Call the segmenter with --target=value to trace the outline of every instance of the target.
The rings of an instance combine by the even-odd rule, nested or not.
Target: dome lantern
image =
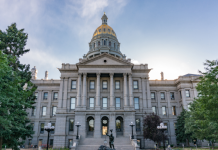
[[[108,19],[104,11],[104,14],[101,19],[102,19],[102,25],[107,25],[107,19]]]

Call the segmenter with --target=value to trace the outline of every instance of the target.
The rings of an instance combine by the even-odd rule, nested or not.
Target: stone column
[[[77,105],[76,105],[78,109],[81,105],[81,73],[78,73],[78,80],[77,93]]]
[[[86,109],[86,99],[87,95],[86,88],[87,90],[86,85],[86,79],[87,73],[83,73],[83,101],[82,105],[83,109]]]
[[[167,102],[168,112],[167,112],[169,117],[170,116],[172,115],[172,108],[170,102],[171,102],[170,93],[169,91],[166,91],[166,96]]]
[[[128,103],[127,90],[127,73],[122,74],[124,75],[124,109],[128,109]]]
[[[149,79],[146,79],[146,84],[147,82],[146,86],[147,84],[147,99],[148,105],[147,106],[150,110],[151,106],[151,102],[150,91]]]
[[[36,108],[36,118],[40,118],[41,105],[42,95],[43,91],[38,91],[37,105]]]
[[[115,110],[114,99],[114,84],[113,77],[114,73],[110,73],[110,110]]]
[[[58,107],[59,109],[62,108],[63,104],[62,105],[63,99],[63,90],[64,80],[62,77],[60,84],[59,92],[58,97]]]
[[[95,110],[100,110],[100,73],[96,73],[97,75],[97,82],[96,95],[96,103]]]
[[[160,103],[161,99],[160,92],[158,91],[156,91],[157,103],[157,113],[160,117],[160,115],[163,116],[162,112],[162,108]]]
[[[63,111],[66,111],[67,105],[67,93],[68,83],[68,79],[64,79],[64,84],[63,88],[64,92],[63,99],[63,105],[62,108],[63,106]]]
[[[187,106],[186,97],[185,90],[183,89],[181,90],[182,98],[182,102],[183,108],[187,110]]]
[[[148,112],[146,111],[147,107],[146,94],[146,85],[145,78],[142,78],[142,94],[143,108],[143,112],[146,112],[144,111]]]
[[[129,77],[129,94],[130,108],[133,109],[134,109],[133,95],[133,91],[132,82],[132,74],[130,73],[128,73]]]

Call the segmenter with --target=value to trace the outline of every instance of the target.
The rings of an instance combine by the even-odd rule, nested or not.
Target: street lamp
[[[136,126],[132,123],[134,122],[131,122],[130,125],[132,128],[132,134],[131,139],[134,139],[133,130],[133,126]]]
[[[77,134],[76,139],[80,139],[79,138],[78,134],[79,126],[81,126],[78,121],[76,125],[77,127]]]
[[[163,126],[165,125],[162,123],[160,123],[160,126],[157,126],[157,129],[161,131],[162,131],[163,141],[164,150],[165,150],[165,146],[164,135],[164,131],[168,130],[167,129],[167,126]]]
[[[51,127],[51,123],[48,123],[48,126],[45,126],[44,129],[48,132],[47,145],[47,150],[48,150],[49,136],[50,131],[54,131],[54,128],[56,127],[52,126]]]

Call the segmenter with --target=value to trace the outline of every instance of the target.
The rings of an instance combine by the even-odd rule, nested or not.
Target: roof
[[[109,25],[103,24],[102,25],[98,27],[95,31],[93,35],[93,37],[97,35],[103,34],[107,34],[112,35],[116,37],[116,33],[114,32],[113,27],[112,29]]]
[[[198,74],[185,74],[187,75],[183,75],[183,77],[194,76],[202,76]]]

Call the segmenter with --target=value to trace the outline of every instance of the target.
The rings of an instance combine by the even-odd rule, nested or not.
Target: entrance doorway
[[[92,117],[88,117],[87,120],[87,128],[88,132],[87,130],[87,136],[93,136],[94,128],[94,118]]]
[[[106,135],[108,133],[109,135],[108,128],[109,121],[108,117],[104,116],[101,120],[102,128],[102,135]]]
[[[116,134],[117,136],[122,135],[123,135],[123,118],[119,116],[119,117],[116,118]]]

